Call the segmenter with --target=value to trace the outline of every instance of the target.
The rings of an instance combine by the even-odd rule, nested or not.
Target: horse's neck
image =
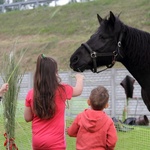
[[[122,63],[125,63],[125,65],[133,65],[140,64],[142,67],[147,64],[149,63],[150,65],[150,33],[139,30],[128,26],[124,25],[124,32],[122,42],[122,50],[125,55],[124,59],[123,59]],[[145,60],[145,64],[143,66],[142,65]],[[126,60],[127,58],[128,62]],[[141,60],[141,64],[140,62]],[[131,63],[128,63],[129,62]]]
[[[146,83],[148,78],[150,79],[150,34],[146,32],[142,31],[139,30],[131,27],[125,26],[125,36],[123,39],[122,43],[123,47],[123,51],[125,55],[123,59],[120,61],[129,71],[136,79],[140,84],[142,86],[144,86],[143,83],[145,84]],[[149,84],[150,86],[150,83]]]
[[[144,31],[131,27],[130,27],[126,25],[124,25],[124,34],[125,32],[124,42],[123,40],[125,49],[127,49],[131,50],[131,48],[135,49],[135,50],[139,48],[141,48],[141,49],[146,46],[148,48],[150,48],[150,43],[149,45],[150,39],[150,33]]]

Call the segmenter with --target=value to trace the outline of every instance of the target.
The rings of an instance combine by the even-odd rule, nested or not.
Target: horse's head
[[[81,44],[81,45],[73,54],[70,59],[70,67],[75,71],[82,72],[87,69],[91,69],[93,72],[97,72],[97,67],[105,66],[108,68],[112,67],[113,66],[116,59],[117,56],[118,58],[118,51],[121,45],[121,41],[122,37],[121,32],[122,24],[120,20],[111,12],[110,13],[109,17],[102,19],[98,14],[97,17],[100,25],[98,29],[90,38],[86,43]]]

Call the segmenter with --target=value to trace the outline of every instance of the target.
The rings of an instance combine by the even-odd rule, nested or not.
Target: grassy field
[[[149,145],[150,137],[150,127],[141,127],[137,126],[139,127],[133,127],[135,128],[131,130],[126,132],[118,131],[118,141],[115,150],[149,150],[150,144]],[[19,149],[20,150],[31,150],[31,123],[26,123],[23,118],[23,103],[18,103],[18,106],[16,114],[16,127],[15,142]],[[3,108],[1,104],[0,107],[0,150],[4,150],[6,149],[3,145],[5,139],[3,135],[5,132],[3,124]],[[66,136],[67,142],[67,150],[75,150],[75,138],[73,138]],[[73,118],[70,117],[70,118],[66,120],[66,122],[67,128],[72,122]],[[83,107],[85,107],[84,105]]]
[[[0,52],[0,59],[3,55],[1,54],[7,52],[14,50],[18,52],[19,51],[24,49],[28,49],[22,63],[22,68],[28,71],[33,71],[34,69],[37,56],[41,53],[54,57],[58,62],[59,66],[59,70],[69,70],[69,59],[71,54],[79,47],[81,43],[86,41],[95,31],[99,25],[96,16],[97,13],[104,17],[109,14],[110,10],[117,14],[121,13],[120,18],[124,23],[137,28],[150,32],[150,0],[96,0],[91,2],[83,3],[76,3],[63,6],[51,7],[40,7],[36,9],[31,10],[19,11],[14,11],[2,14],[0,14]]]

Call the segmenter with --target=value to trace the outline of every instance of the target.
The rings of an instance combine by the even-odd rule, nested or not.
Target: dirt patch
[[[19,55],[19,52],[25,50],[26,50],[26,52],[23,59],[21,63],[23,69],[27,68],[25,69],[28,71],[33,71],[35,67],[36,61],[37,58],[39,54],[43,53],[47,56],[54,57],[58,62],[59,68],[62,70],[66,70],[70,69],[69,66],[69,59],[74,50],[80,45],[80,40],[76,40],[80,38],[69,39],[68,37],[58,37],[54,35],[50,35],[46,36],[47,35],[42,36],[36,35],[32,35],[16,37],[9,37],[1,35],[0,36],[1,41],[0,46],[0,58],[2,61],[3,54],[6,53],[10,53],[11,51],[15,51],[16,54]]]

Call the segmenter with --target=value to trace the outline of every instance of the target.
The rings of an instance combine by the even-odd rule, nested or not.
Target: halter
[[[92,50],[90,46],[86,43],[82,43],[82,44],[90,54],[91,57],[93,62],[93,66],[94,66],[92,70],[93,73],[99,73],[109,68],[112,68],[116,61],[116,57],[119,55],[122,59],[124,55],[125,54],[121,51],[120,51],[122,47],[120,46],[122,46],[121,43],[123,37],[123,33],[121,33],[119,39],[117,46],[117,49],[115,51],[106,53],[98,53]],[[97,71],[97,67],[96,58],[98,57],[102,57],[105,56],[113,56],[113,59],[111,64],[107,65],[106,64],[106,68],[99,71]]]

